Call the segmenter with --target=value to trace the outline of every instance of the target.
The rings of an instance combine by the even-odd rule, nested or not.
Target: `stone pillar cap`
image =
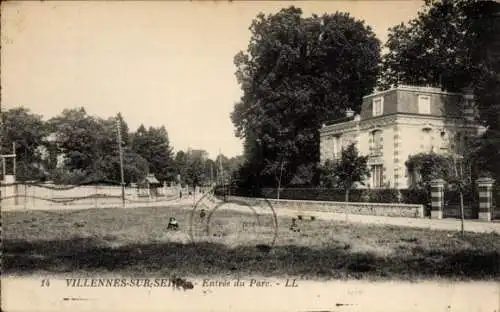
[[[483,177],[476,180],[477,185],[478,184],[491,184],[491,185],[495,183],[495,180],[491,178],[485,177]]]

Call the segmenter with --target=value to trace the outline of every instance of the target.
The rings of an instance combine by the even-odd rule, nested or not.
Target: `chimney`
[[[354,116],[354,111],[349,108],[347,108],[345,112],[346,116],[346,117],[350,118]]]

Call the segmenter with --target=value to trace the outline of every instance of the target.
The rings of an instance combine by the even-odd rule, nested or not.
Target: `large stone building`
[[[368,162],[371,172],[371,177],[365,183],[366,187],[375,188],[389,187],[394,188],[406,188],[413,183],[415,178],[407,172],[405,163],[409,156],[424,152],[434,152],[440,154],[452,153],[456,155],[462,155],[465,148],[464,138],[470,135],[476,135],[483,129],[473,122],[475,113],[473,96],[469,93],[460,94],[445,92],[438,88],[409,86],[402,85],[388,90],[374,93],[364,97],[360,113],[356,115],[351,111],[346,113],[346,118],[323,126],[320,130],[320,140],[321,164],[328,159],[335,159],[339,157],[343,147],[351,143],[355,143],[361,155],[369,155]]]

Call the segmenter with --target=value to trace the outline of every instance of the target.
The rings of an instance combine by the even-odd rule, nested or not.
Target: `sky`
[[[220,152],[229,157],[242,154],[242,141],[234,136],[234,127],[230,119],[230,113],[242,94],[235,77],[234,54],[247,48],[250,37],[249,27],[253,18],[260,12],[270,14],[292,5],[302,8],[305,15],[331,13],[338,11],[349,12],[354,17],[365,21],[373,30],[381,41],[385,43],[388,28],[401,22],[405,22],[414,17],[423,4],[420,0],[389,1],[385,0],[349,1],[331,1],[192,1],[123,1],[83,1],[3,2],[1,21],[1,102],[3,110],[23,106],[47,119],[60,114],[64,108],[84,107],[89,114],[106,118],[121,112],[132,131],[142,124],[149,126],[166,126],[173,150],[205,149],[212,158]]]

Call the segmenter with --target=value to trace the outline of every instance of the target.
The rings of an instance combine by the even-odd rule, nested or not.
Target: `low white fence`
[[[35,208],[35,206],[85,206],[97,208],[107,206],[118,205],[122,204],[122,190],[121,186],[88,185],[81,186],[42,184],[20,184],[2,184],[0,187],[2,208],[23,207],[27,209]],[[165,186],[157,188],[155,192],[150,192],[146,189],[134,187],[125,187],[125,205],[168,202],[189,196],[194,191],[178,186]],[[201,189],[197,189],[196,193],[200,193]]]

